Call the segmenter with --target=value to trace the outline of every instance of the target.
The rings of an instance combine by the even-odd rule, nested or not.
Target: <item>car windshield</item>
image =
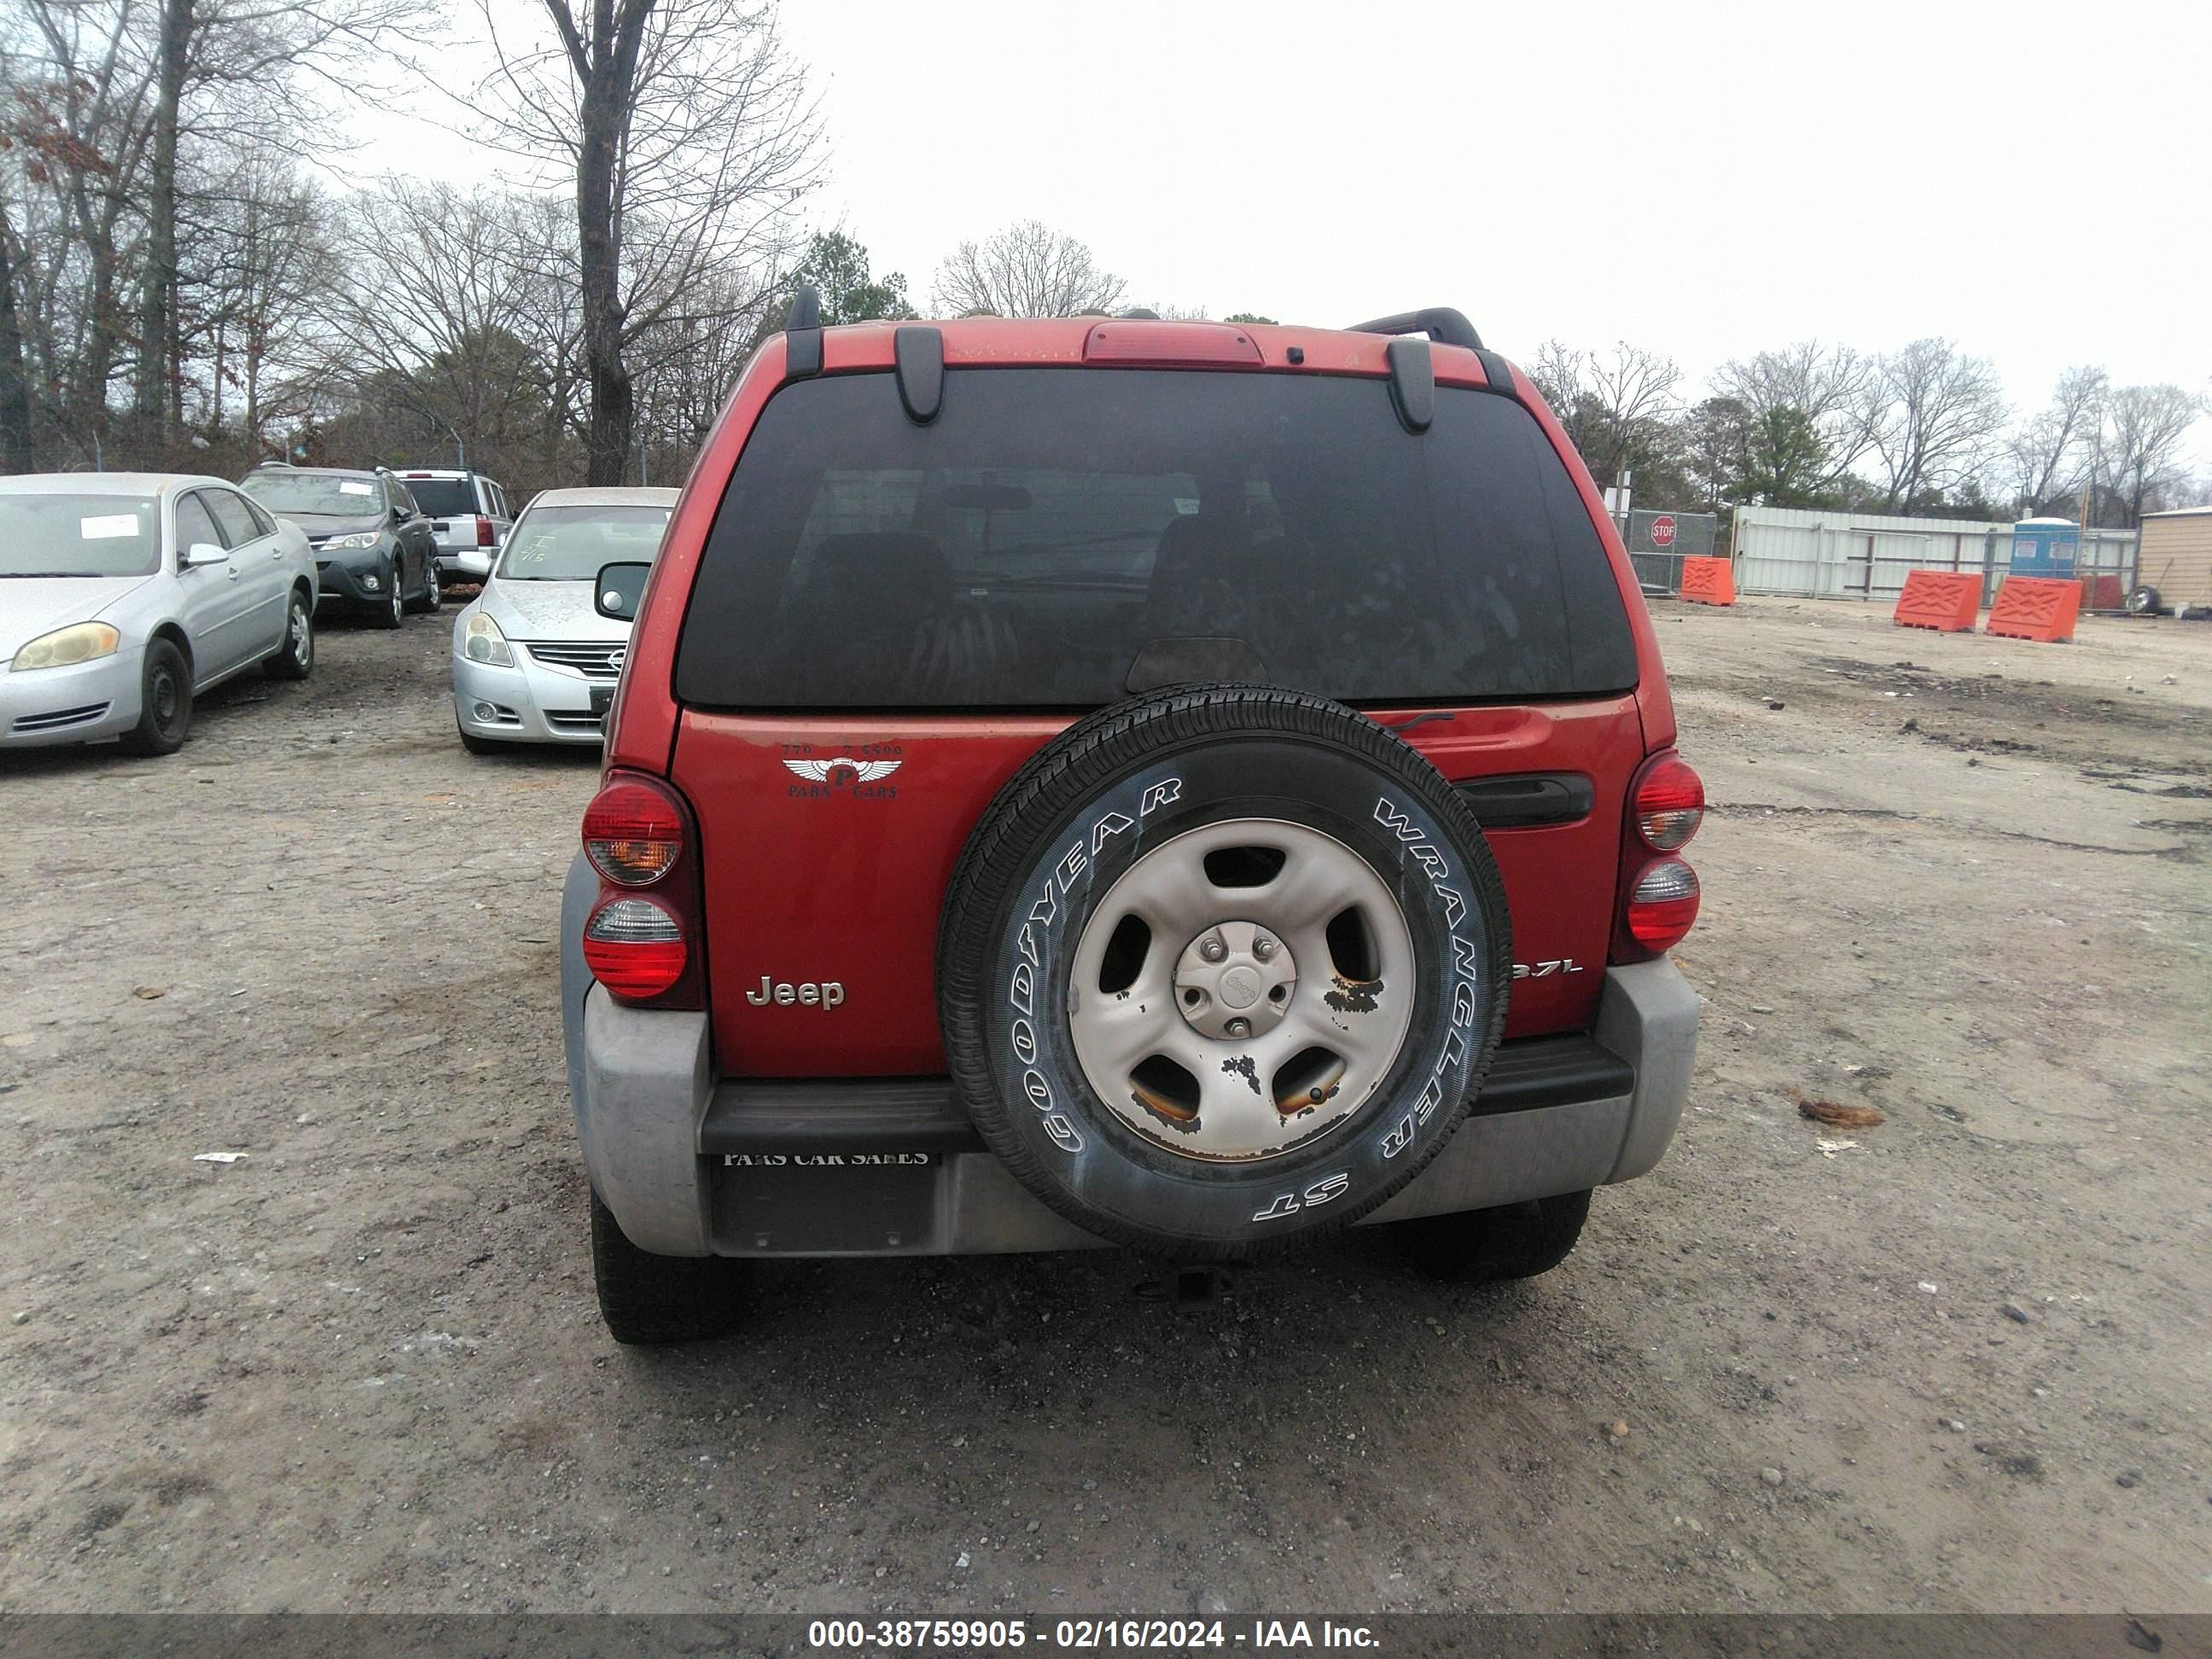
[[[510,535],[497,575],[502,580],[592,580],[605,563],[652,561],[655,556],[671,512],[661,506],[579,506],[538,507],[527,511]]]
[[[276,471],[251,473],[240,486],[248,495],[274,512],[349,517],[372,516],[382,510],[381,494],[374,478],[319,473]]]
[[[161,568],[161,542],[158,501],[141,495],[73,494],[0,494],[0,578],[46,576],[115,577],[150,575]]]
[[[434,518],[474,515],[478,512],[471,482],[465,478],[437,478],[416,477],[410,475],[404,477],[407,488],[423,513]]]

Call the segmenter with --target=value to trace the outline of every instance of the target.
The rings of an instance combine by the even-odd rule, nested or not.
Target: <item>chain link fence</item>
[[[1716,545],[1717,521],[1716,514],[1632,508],[1622,531],[1642,590],[1649,596],[1671,596],[1680,592],[1682,561],[1687,557],[1711,557]]]

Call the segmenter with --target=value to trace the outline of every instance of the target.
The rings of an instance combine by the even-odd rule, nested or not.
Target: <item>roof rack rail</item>
[[[1480,351],[1484,349],[1482,341],[1471,322],[1458,310],[1448,307],[1433,307],[1393,315],[1354,325],[1349,331],[1397,336],[1425,333],[1434,342]]]
[[[786,374],[787,378],[806,378],[820,374],[823,364],[821,309],[819,291],[812,284],[802,283],[795,287],[785,327],[787,340]]]

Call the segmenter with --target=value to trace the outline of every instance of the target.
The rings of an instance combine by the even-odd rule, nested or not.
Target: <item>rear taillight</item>
[[[488,516],[478,515],[475,520],[477,532],[477,545],[481,548],[488,548],[495,545],[492,521]]]
[[[1701,894],[1698,878],[1690,866],[1678,859],[1667,859],[1649,865],[1638,878],[1625,908],[1625,922],[1630,936],[1644,950],[1655,955],[1667,951],[1680,942],[1695,923]]]
[[[1664,752],[1640,773],[1633,795],[1636,830],[1645,845],[1656,852],[1674,852],[1686,844],[1700,827],[1705,808],[1705,793],[1699,776],[1675,752]]]
[[[642,783],[623,781],[605,787],[586,808],[582,830],[585,850],[593,866],[610,882],[629,887],[650,885],[667,874],[681,854],[684,838],[683,820],[674,804],[656,789]]]
[[[613,770],[585,812],[581,836],[587,858],[601,878],[598,899],[583,929],[582,952],[592,975],[620,1002],[665,1008],[697,1009],[703,1006],[702,894],[697,857],[685,855],[698,844],[689,811],[678,793],[662,781],[641,774]]]
[[[1611,957],[1615,962],[1631,963],[1653,958],[1674,948],[1691,931],[1699,910],[1700,888],[1695,872],[1675,854],[1698,833],[1705,811],[1705,791],[1698,774],[1671,749],[1649,757],[1631,784],[1619,879],[1620,907]]]
[[[614,995],[627,1000],[647,1000],[668,992],[682,979],[690,955],[682,922],[668,910],[648,898],[621,897],[602,903],[590,916],[584,932],[583,955],[594,976]]]

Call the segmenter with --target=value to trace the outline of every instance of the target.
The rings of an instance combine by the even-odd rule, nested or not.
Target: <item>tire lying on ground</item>
[[[1149,694],[1099,711],[1046,744],[1006,786],[969,837],[950,886],[937,947],[940,1015],[951,1068],[981,1133],[1018,1181],[1075,1224],[1112,1242],[1194,1260],[1249,1260],[1352,1222],[1396,1194],[1442,1148],[1487,1072],[1504,1020],[1510,960],[1508,909],[1498,870],[1473,815],[1429,762],[1361,714],[1319,697],[1258,687],[1206,686]]]

